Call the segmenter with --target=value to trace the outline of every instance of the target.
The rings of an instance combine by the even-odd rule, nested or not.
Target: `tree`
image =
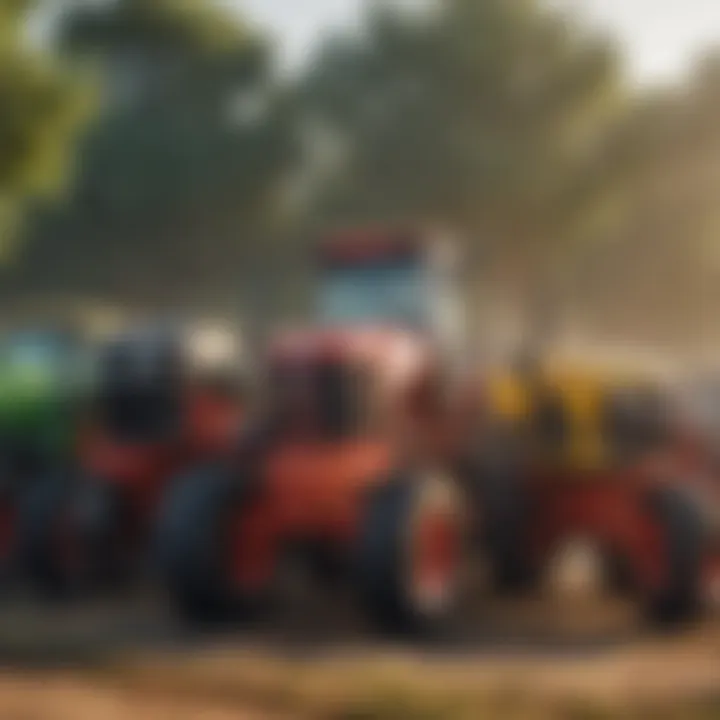
[[[680,342],[686,346],[717,335],[715,319],[720,300],[720,215],[716,204],[720,189],[720,129],[717,120],[720,109],[720,62],[717,54],[709,54],[682,83],[639,98],[619,130],[617,147],[622,149],[622,161],[615,164],[622,169],[616,181],[622,189],[626,205],[622,221],[613,239],[603,250],[603,261],[593,263],[579,278],[586,292],[603,283],[602,276],[614,279],[595,289],[598,311],[602,310],[604,324],[624,328],[624,335],[633,334],[657,342]]]
[[[206,0],[119,0],[115,3],[90,6],[68,14],[60,30],[62,45],[73,58],[96,62],[104,88],[103,111],[84,142],[81,178],[68,209],[44,219],[24,260],[34,283],[74,292],[101,293],[121,299],[153,304],[203,298],[234,302],[264,237],[271,232],[284,174],[293,159],[292,134],[284,97],[273,76],[269,47],[234,13]]]
[[[0,259],[6,259],[19,235],[19,224],[33,199],[44,198],[60,190],[67,177],[73,139],[89,107],[87,89],[66,72],[58,69],[56,61],[31,46],[27,41],[26,24],[36,4],[25,0],[0,0]]]
[[[423,218],[448,223],[470,238],[467,249],[471,258],[493,271],[482,273],[483,283],[512,284],[514,294],[528,291],[530,280],[548,291],[572,250],[608,232],[607,222],[612,204],[605,155],[615,122],[623,112],[624,91],[614,47],[603,38],[588,33],[566,14],[552,11],[536,0],[446,0],[421,15],[377,2],[362,36],[329,42],[317,59],[303,89],[310,115],[331,128],[344,143],[345,158],[318,201],[317,217],[346,221],[368,218]]]

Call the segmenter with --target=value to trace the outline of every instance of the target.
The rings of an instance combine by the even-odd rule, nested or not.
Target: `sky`
[[[720,43],[720,0],[555,0],[577,8],[589,19],[613,30],[624,45],[633,75],[640,81],[649,82],[670,80],[682,74],[683,70],[701,48],[712,42]],[[357,21],[362,0],[223,0],[228,3],[244,8],[255,19],[268,26],[284,41],[287,62],[294,64],[302,61],[317,36],[329,28],[347,26]]]

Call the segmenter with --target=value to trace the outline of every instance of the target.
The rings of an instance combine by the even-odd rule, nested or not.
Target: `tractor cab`
[[[358,327],[344,327],[309,331],[301,330],[280,335],[271,346],[267,365],[266,396],[270,412],[281,427],[318,439],[340,441],[382,435],[421,387],[425,385],[436,368],[429,346],[418,336],[410,332]]]
[[[353,328],[370,325],[422,334],[443,350],[457,352],[463,333],[462,304],[459,299],[458,264],[454,245],[445,237],[417,231],[398,230],[383,230],[343,232],[331,235],[320,245],[317,302],[317,315],[322,323]]]
[[[337,439],[387,432],[387,426],[411,405],[431,404],[431,395],[441,395],[458,355],[461,336],[460,307],[457,297],[457,267],[449,245],[441,239],[416,232],[381,230],[331,234],[320,246],[318,261],[317,322],[310,326],[279,334],[271,344],[267,380],[270,410],[289,424],[322,437]]]
[[[96,417],[105,434],[121,441],[154,443],[174,440],[187,429],[189,418],[197,409],[199,398],[237,402],[242,390],[242,359],[238,336],[230,329],[219,324],[186,328],[149,326],[123,333],[110,340],[101,350],[97,370]]]

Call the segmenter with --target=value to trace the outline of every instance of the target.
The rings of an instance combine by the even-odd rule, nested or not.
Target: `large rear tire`
[[[58,478],[50,478],[29,490],[21,505],[19,527],[19,549],[23,573],[33,589],[45,598],[56,599],[87,595],[121,587],[128,579],[130,568],[130,549],[126,544],[123,506],[118,490],[104,483],[89,480],[71,484]]]
[[[9,492],[0,492],[0,590],[4,590],[12,584],[18,569],[17,544],[18,498]]]
[[[462,502],[454,482],[435,474],[406,471],[371,492],[361,521],[357,566],[360,598],[364,609],[372,621],[384,631],[394,634],[421,636],[434,635],[446,629],[459,603],[464,580],[465,528]]]
[[[488,561],[489,579],[493,589],[501,593],[513,594],[528,590],[536,579],[529,562],[526,537],[530,514],[528,491],[525,485],[526,473],[522,451],[516,438],[508,431],[489,434],[478,445],[464,472],[469,491],[468,495],[474,507],[476,551]]]
[[[159,576],[173,606],[185,620],[198,625],[212,625],[242,619],[259,609],[267,598],[267,586],[256,592],[243,592],[234,581],[232,569],[234,547],[230,536],[239,529],[235,524],[242,521],[242,512],[247,500],[246,494],[229,472],[217,467],[206,467],[195,471],[171,484],[158,523],[156,545],[156,559]]]
[[[648,498],[650,514],[662,529],[666,548],[666,581],[661,588],[647,596],[644,608],[646,618],[655,626],[672,627],[691,621],[700,613],[702,606],[703,565],[707,547],[707,532],[702,511],[696,499],[679,487],[666,486],[653,491]]]
[[[6,590],[13,590],[21,568],[19,549],[18,529],[23,496],[37,483],[36,475],[21,475],[13,462],[4,454],[0,452],[0,593],[4,594]]]
[[[480,480],[481,488],[480,496],[484,513],[482,526],[484,547],[490,563],[491,579],[494,589],[501,593],[514,594],[529,590],[537,578],[530,564],[526,536],[526,530],[529,523],[528,495],[520,472],[510,464],[489,469]]]

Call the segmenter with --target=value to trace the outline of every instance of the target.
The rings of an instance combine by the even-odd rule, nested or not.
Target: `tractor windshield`
[[[426,322],[429,289],[423,269],[414,263],[390,263],[326,268],[321,278],[319,294],[319,311],[321,319],[327,322],[347,324],[369,323],[389,323],[418,327]]]

